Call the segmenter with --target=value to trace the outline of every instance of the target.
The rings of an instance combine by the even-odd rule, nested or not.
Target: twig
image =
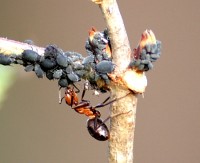
[[[127,114],[120,115],[112,118],[111,121],[111,126],[110,133],[111,135],[109,143],[109,163],[133,163],[133,153],[134,133],[135,127],[136,109],[137,99],[136,95],[132,94],[125,98],[113,104],[111,110],[111,115],[115,115],[115,114],[123,112],[127,112]],[[120,14],[116,0],[107,0],[97,1],[93,0],[93,2],[97,3],[100,7],[105,19],[109,33],[109,37],[111,42],[113,62],[116,64],[116,69],[115,74],[121,73],[121,72],[126,69],[130,61],[131,51],[127,35],[122,18]],[[113,84],[111,91],[113,97],[120,97],[127,94],[128,90],[119,86]]]
[[[24,43],[12,40],[10,40],[6,38],[0,37],[0,53],[4,54],[5,55],[13,55],[11,54],[20,55],[26,48],[26,50],[28,49],[37,51],[38,54],[43,55],[44,53],[44,48],[33,45],[27,44],[29,43]]]
[[[119,69],[119,70],[123,71],[122,70],[126,69],[130,61],[131,49],[129,43],[129,42],[125,28],[121,15],[119,11],[118,6],[116,0],[105,0],[107,1],[103,1],[101,5],[100,3],[100,7],[105,19],[109,33],[111,44],[113,56],[113,60],[116,64]]]

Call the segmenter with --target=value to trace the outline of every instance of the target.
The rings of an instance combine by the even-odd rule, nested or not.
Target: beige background
[[[136,46],[142,32],[147,28],[154,31],[158,39],[162,41],[163,46],[161,59],[155,64],[155,68],[151,71],[147,73],[148,79],[148,87],[146,91],[144,99],[140,98],[137,113],[137,121],[134,151],[135,163],[200,163],[200,100],[199,96],[200,90],[199,86],[200,80],[200,49],[200,12],[199,8],[200,4],[200,0],[170,0],[166,1],[154,0],[150,1],[144,0],[136,1],[128,0],[124,1],[120,0],[119,4],[124,20],[132,48]],[[43,79],[38,80],[33,73],[23,73],[23,68],[19,68],[18,74],[15,84],[8,93],[8,98],[0,112],[0,163],[64,163],[68,162],[79,163],[100,163],[107,162],[107,142],[99,142],[91,138],[88,134],[86,128],[86,117],[76,113],[65,104],[59,105],[58,100],[57,83]],[[71,0],[66,1],[62,0],[53,1],[41,0],[30,1],[24,0],[3,0],[0,6],[0,36],[7,37],[11,39],[22,41],[31,38],[37,45],[44,46],[51,43],[56,44],[65,50],[70,50],[79,52],[85,54],[84,44],[88,35],[88,31],[93,25],[101,31],[106,27],[100,11],[97,6],[92,3],[88,0],[77,1]],[[108,109],[101,109],[104,113],[103,117],[106,117],[109,113]],[[100,102],[100,98],[95,98],[92,103]]]

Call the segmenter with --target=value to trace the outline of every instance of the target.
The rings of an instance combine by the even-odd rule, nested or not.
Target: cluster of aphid
[[[152,62],[155,62],[159,57],[160,59],[160,53],[161,55],[160,50],[161,42],[157,40],[156,44],[148,44],[142,49],[141,53],[138,54],[140,55],[134,55],[134,58],[129,65],[129,67],[134,68],[140,71],[147,71],[153,68],[153,66]]]
[[[153,66],[152,62],[155,62],[159,57],[160,59],[161,51],[161,42],[155,39],[155,37],[152,31],[151,30],[147,30],[142,34],[142,38],[138,46],[133,52],[133,60],[130,62],[129,67],[141,71],[147,71],[153,68]]]
[[[69,52],[69,51],[65,52],[53,45],[50,45],[46,47],[44,54],[44,56],[40,57],[37,55],[30,61],[31,56],[33,56],[33,51],[29,50],[25,50],[22,54],[22,59],[24,62],[25,70],[28,71],[32,71],[34,70],[39,79],[40,78],[43,77],[45,71],[46,76],[49,80],[58,79],[58,84],[62,87],[66,87],[70,84],[80,81],[83,75],[84,75],[84,71],[79,71],[84,69],[81,63],[83,59],[83,58],[80,53],[73,52]]]
[[[17,55],[8,56],[0,54],[0,64],[7,65],[9,65],[13,63],[18,64],[20,64],[24,66],[26,72],[33,71],[34,71],[38,78],[43,78],[44,74],[50,80],[57,79],[60,86],[61,87],[66,87],[70,84],[80,81],[82,77],[86,74],[86,70],[84,70],[84,66],[81,63],[83,59],[82,55],[78,53],[74,52],[69,52],[71,51],[64,52],[60,49],[54,45],[50,45],[46,47],[43,57],[36,52],[32,50],[24,50],[21,55],[15,56]]]
[[[107,29],[102,32],[96,31],[96,29],[92,28],[89,32],[89,37],[87,41],[86,42],[85,48],[88,55],[83,61],[82,63],[89,72],[90,70],[90,72],[87,77],[87,78],[92,86],[96,89],[100,89],[102,92],[106,90],[104,86],[108,85],[110,82],[110,80],[107,74],[113,72],[115,66],[112,62],[111,51],[109,38]]]
[[[22,65],[25,67],[25,71],[29,72],[30,71],[34,71],[38,78],[42,78],[45,74],[49,80],[57,79],[60,87],[66,87],[71,84],[73,84],[81,80],[81,78],[86,79],[89,81],[93,89],[99,90],[102,92],[107,92],[107,85],[111,82],[107,74],[107,73],[111,73],[114,69],[114,64],[112,63],[111,52],[107,30],[103,31],[104,32],[99,32],[92,28],[89,33],[89,37],[87,41],[85,46],[88,57],[83,58],[81,54],[74,52],[69,51],[65,52],[56,46],[52,45],[47,46],[42,57],[36,51],[30,50],[24,50],[21,55],[14,55],[8,56],[0,54],[0,64],[9,65],[13,63]]]

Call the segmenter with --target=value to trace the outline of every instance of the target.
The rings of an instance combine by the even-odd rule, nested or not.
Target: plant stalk
[[[136,113],[137,99],[137,95],[133,93],[122,99],[112,104],[111,111],[110,135],[109,146],[109,163],[133,163],[133,151],[134,137],[135,127]],[[100,8],[105,19],[106,24],[109,32],[109,36],[111,44],[113,61],[116,65],[115,74],[119,74],[125,70],[130,62],[131,56],[131,50],[128,38],[124,24],[119,10],[118,5],[116,0],[91,0],[100,6]],[[116,83],[112,83],[111,86],[112,98],[118,98],[123,96],[130,92],[128,89],[118,85]]]

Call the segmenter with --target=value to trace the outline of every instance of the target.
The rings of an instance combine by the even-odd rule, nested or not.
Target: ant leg
[[[74,88],[75,86],[76,90],[75,93],[79,93],[80,91],[76,85],[74,84],[72,84]]]
[[[117,99],[112,100],[107,103],[104,103],[110,99],[110,97],[108,97],[103,103],[99,104],[97,104],[97,105],[93,107],[93,109],[100,108],[108,105],[111,104],[117,100]]]
[[[106,122],[108,118],[109,119],[123,114],[127,114],[133,111],[131,110],[128,111],[119,113],[112,115],[111,115],[104,120],[105,121],[106,119]],[[105,123],[105,122],[104,121],[104,123]]]
[[[107,105],[111,104],[116,101],[121,99],[124,98],[130,94],[131,94],[131,92],[129,93],[124,96],[117,98],[114,99],[108,102],[107,101],[111,98],[109,97],[102,103],[95,106],[94,105],[94,109],[97,108],[103,107]],[[107,103],[106,104],[106,102],[107,102]]]
[[[84,86],[83,92],[82,90],[81,101],[84,101],[83,98],[85,94],[86,90]]]
[[[104,107],[104,106],[109,105],[106,103],[110,99],[110,96],[106,98],[102,103],[98,104],[96,106],[94,106],[94,110],[95,108]],[[106,103],[106,105],[104,105]],[[111,104],[109,103],[109,104]],[[114,102],[114,101],[113,101]],[[112,102],[111,103],[112,103]]]
[[[130,111],[118,113],[113,115],[109,115],[107,118],[102,121],[102,123],[95,127],[95,131],[96,130],[101,126],[107,122],[108,120],[112,118],[123,114],[127,114],[133,110],[128,110]],[[94,125],[97,124],[97,116],[96,119],[94,123]]]
[[[70,105],[72,109],[74,97],[72,94],[71,99],[71,105]]]
[[[90,106],[90,102],[86,100],[87,101],[83,101],[78,104],[74,107],[71,108],[75,110],[76,110],[80,108],[84,108],[87,109],[85,108]]]
[[[80,103],[75,106],[76,107],[71,108],[76,110],[80,108],[84,108],[90,106],[90,101],[89,100],[85,100],[83,99],[86,91],[86,90],[90,89],[88,87],[88,82],[87,80],[84,84],[84,88],[82,92],[81,98],[81,102],[78,102]]]
[[[103,104],[105,104],[110,98],[110,96],[106,98],[102,103]]]

